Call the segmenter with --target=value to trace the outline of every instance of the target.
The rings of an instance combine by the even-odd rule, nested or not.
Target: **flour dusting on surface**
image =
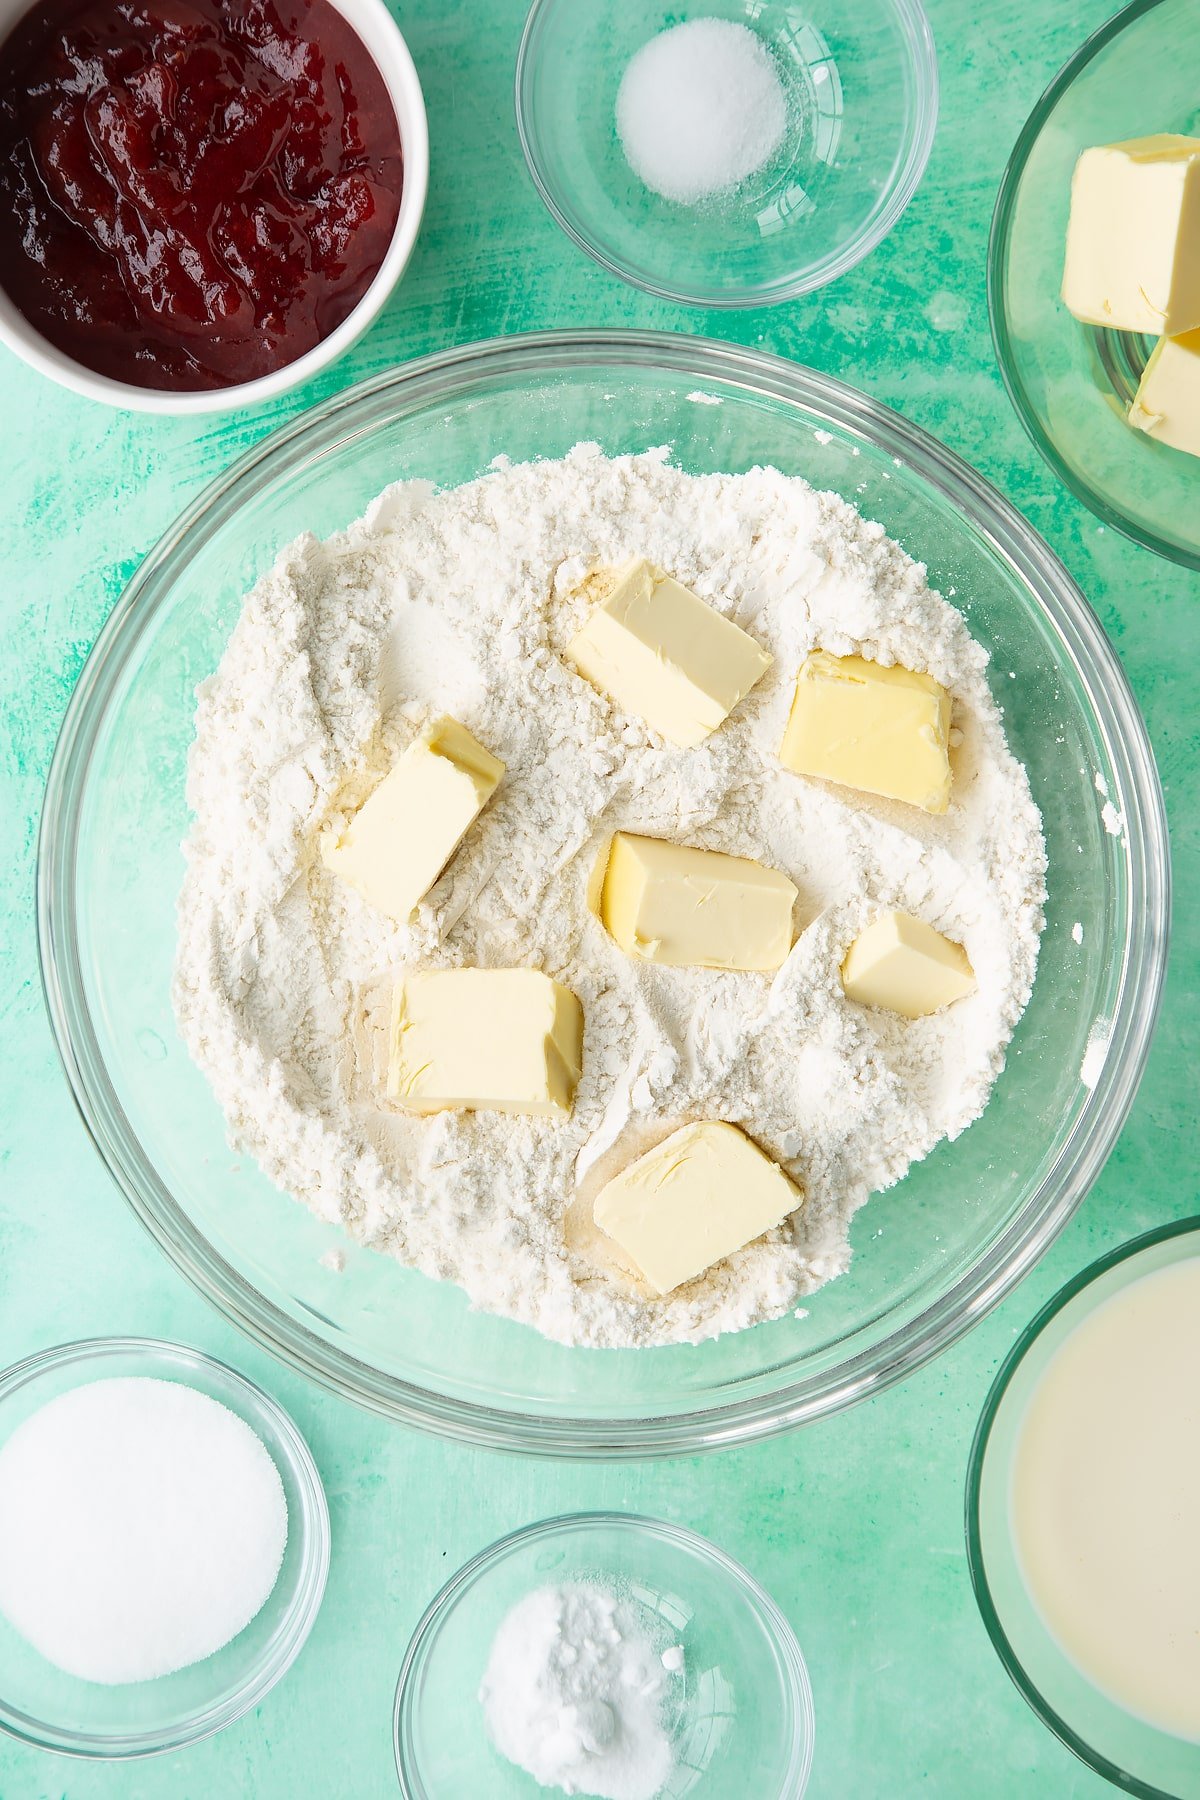
[[[302,536],[250,593],[217,673],[199,689],[174,1000],[183,1036],[223,1106],[231,1138],[279,1185],[360,1241],[465,1289],[476,1306],[522,1320],[560,1341],[607,1346],[693,1341],[782,1315],[848,1265],[848,1225],[856,1208],[980,1114],[1035,976],[1045,860],[1039,817],[985,682],[985,653],[904,552],[844,501],[770,469],[690,477],[661,450],[611,460],[582,445],[561,460],[509,466],[443,493],[415,481],[386,490],[356,525],[324,542]],[[539,966],[579,995],[586,1017],[583,1076],[568,1120],[451,1113],[411,1119],[383,1098],[384,1026],[396,973],[417,966]],[[776,663],[729,721],[696,750],[675,750],[593,690],[561,655],[587,608],[576,590],[590,570],[640,554],[660,564],[766,645]],[[807,1196],[794,1218],[663,1300],[649,1295],[611,1263],[589,1219],[600,1182],[685,1120],[733,1121],[785,1166]],[[775,976],[659,967],[627,959],[586,908],[586,883],[600,843],[618,827],[755,858],[787,872],[799,889],[796,947]],[[815,647],[928,670],[954,694],[954,798],[943,818],[792,775],[777,758],[798,664]],[[507,776],[408,926],[377,914],[322,865],[317,839],[355,809],[429,717],[449,711],[507,764]],[[908,909],[967,947],[979,991],[944,1013],[913,1022],[848,1003],[838,973],[849,943],[881,907]]]

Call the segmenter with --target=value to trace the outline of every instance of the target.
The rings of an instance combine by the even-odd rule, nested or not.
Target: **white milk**
[[[1199,1257],[1149,1273],[1106,1301],[1076,1327],[1050,1361],[1020,1427],[1013,1464],[1011,1504],[1015,1545],[1029,1591],[1048,1629],[1084,1675],[1124,1708],[1179,1738],[1200,1739],[1200,1261]]]

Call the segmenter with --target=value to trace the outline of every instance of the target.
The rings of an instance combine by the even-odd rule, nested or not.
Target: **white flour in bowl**
[[[662,451],[614,459],[581,445],[563,460],[508,466],[445,493],[415,482],[388,489],[358,524],[322,543],[301,537],[251,591],[216,675],[201,686],[187,792],[192,809],[174,998],[182,1034],[224,1108],[233,1144],[250,1152],[273,1181],[363,1242],[465,1289],[476,1306],[522,1320],[563,1342],[626,1346],[697,1340],[780,1315],[848,1265],[848,1222],[859,1205],[980,1114],[1035,976],[1045,861],[1039,816],[985,683],[985,653],[908,555],[845,502],[771,470],[689,477]],[[579,995],[586,1017],[583,1073],[570,1119],[514,1118],[486,1112],[405,1117],[382,1099],[382,1028],[396,971],[412,965],[540,966]],[[574,591],[588,570],[644,553],[753,634],[777,660],[732,718],[696,750],[675,750],[602,698],[561,657],[587,605]],[[681,1122],[701,1117],[738,1123],[792,1174],[807,1198],[795,1218],[665,1299],[652,1298],[606,1262],[588,1215],[599,1182]],[[599,841],[618,827],[757,858],[788,873],[800,891],[796,947],[776,976],[656,967],[626,958],[585,907],[586,885]],[[954,797],[944,818],[791,775],[776,758],[798,665],[814,646],[929,671],[954,694]],[[359,803],[428,716],[450,711],[508,766],[499,789],[409,926],[396,926],[330,875],[315,850],[320,830]],[[979,991],[942,1014],[912,1022],[847,1002],[838,975],[844,952],[874,912],[889,905],[913,912],[967,947]]]

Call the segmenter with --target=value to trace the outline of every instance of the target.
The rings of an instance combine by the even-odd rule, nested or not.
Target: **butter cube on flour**
[[[597,910],[607,930],[627,954],[658,964],[736,970],[773,970],[780,966],[791,950],[793,909],[797,891],[786,875],[750,859],[617,831],[608,850]]]
[[[913,804],[931,813],[944,813],[948,808],[951,783],[948,745],[952,708],[951,696],[930,676],[895,665],[888,667],[855,655],[838,657],[818,649],[808,657],[799,672],[792,709],[780,752],[781,761],[793,771]]]
[[[415,973],[400,980],[395,991],[389,1048],[388,1095],[406,1111],[422,1114],[451,1109],[492,1110],[510,1114],[547,1115],[570,1111],[582,1064],[583,1010],[576,996],[540,971],[528,969],[491,970],[466,968]]]
[[[1172,338],[1162,337],[1149,357],[1128,416],[1130,424],[1155,439],[1176,449],[1200,456],[1200,329]]]
[[[691,591],[640,556],[617,570],[614,585],[569,645],[566,653],[581,675],[628,712],[643,719],[676,746],[695,747],[721,724],[769,667],[773,659],[756,641]]]
[[[1076,163],[1072,181],[1062,297],[1070,312],[1085,322],[1133,332],[1176,335],[1200,327],[1200,138],[1165,133],[1086,149]]]
[[[368,903],[404,923],[447,865],[467,831],[489,800],[505,770],[504,763],[484,749],[466,728],[448,716],[430,723],[339,833],[328,833],[320,842],[324,861],[333,872],[357,890]]]
[[[900,911],[892,911],[879,918],[858,937],[843,962],[841,974],[846,997],[861,1004],[889,1009],[911,1019],[930,1014],[974,992],[977,984],[964,949],[922,921]]]
[[[604,1186],[594,1203],[594,1222],[627,1254],[650,1287],[663,1296],[774,1227],[802,1205],[802,1195],[786,1174],[735,1126],[720,1122],[701,1122],[684,1126],[615,1176]]]

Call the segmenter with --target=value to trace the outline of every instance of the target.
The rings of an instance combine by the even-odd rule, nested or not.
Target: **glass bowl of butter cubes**
[[[469,1442],[545,1455],[609,1458],[698,1451],[762,1437],[835,1411],[901,1377],[960,1336],[1028,1270],[1086,1194],[1123,1125],[1149,1049],[1167,948],[1169,865],[1162,799],[1145,730],[1118,663],[1083,596],[1030,526],[970,469],[920,430],[835,380],[746,348],[660,333],[592,332],[511,337],[418,360],[309,412],[257,446],[195,502],[145,561],[100,634],[67,713],[48,784],[39,858],[39,932],[48,1006],[66,1071],[90,1131],[121,1192],[168,1257],[230,1319],[294,1368],[379,1413]],[[569,1346],[470,1306],[464,1293],[351,1239],[333,1217],[300,1205],[228,1143],[222,1110],[177,1032],[171,998],[197,687],[217,669],[246,591],[299,534],[339,531],[398,479],[452,489],[496,465],[560,457],[581,443],[618,455],[662,445],[689,475],[772,467],[843,497],[915,556],[991,657],[987,679],[1042,816],[1049,866],[1045,924],[1033,993],[983,1116],[854,1215],[850,1267],[779,1318],[693,1343],[606,1349]],[[554,982],[532,970],[508,971],[529,978],[498,1007],[524,1101],[550,1108],[576,1075],[578,1020]],[[436,719],[417,740],[399,785],[430,800],[438,861],[479,811],[493,808],[494,761],[464,728]],[[614,939],[697,928],[668,913],[688,871],[673,864],[665,883],[654,859],[679,850],[633,834],[597,858],[597,904]],[[917,962],[948,1003],[971,982],[956,945],[893,913],[858,942],[841,978],[878,1004],[905,1005],[879,985]],[[702,1156],[769,1219],[793,1205],[782,1172],[731,1124],[681,1118],[679,1155]],[[747,862],[721,888],[727,933],[744,928],[770,963],[791,883]],[[421,1035],[454,1018],[456,993],[425,976],[405,983],[403,1024]],[[370,879],[385,851],[354,864],[373,823],[368,802],[322,845],[348,881]],[[431,1062],[466,1092],[473,1074],[437,1056],[394,1057],[390,1074],[420,1111]],[[873,696],[940,732],[936,683],[905,689],[902,670]],[[604,1198],[614,1236],[637,1210],[637,1186],[655,1173],[633,1162]],[[592,620],[638,606],[661,576],[632,567]],[[678,1250],[669,1233],[639,1247],[643,1272],[671,1284]],[[814,697],[788,729],[801,734],[838,671],[810,658]],[[569,652],[598,679],[604,628],[588,626]],[[733,639],[716,661],[735,688],[756,678]],[[526,1034],[542,1048],[536,1069],[515,1066]],[[934,809],[934,765],[909,772]],[[783,753],[813,768],[814,747],[796,738]],[[682,704],[673,731],[707,728]],[[699,604],[677,583],[667,600]]]
[[[1200,96],[1195,75],[1200,19],[1195,0],[1135,0],[1084,43],[1046,90],[1017,141],[998,196],[989,251],[989,301],[999,365],[1022,422],[1058,476],[1107,524],[1181,564],[1200,569]]]

